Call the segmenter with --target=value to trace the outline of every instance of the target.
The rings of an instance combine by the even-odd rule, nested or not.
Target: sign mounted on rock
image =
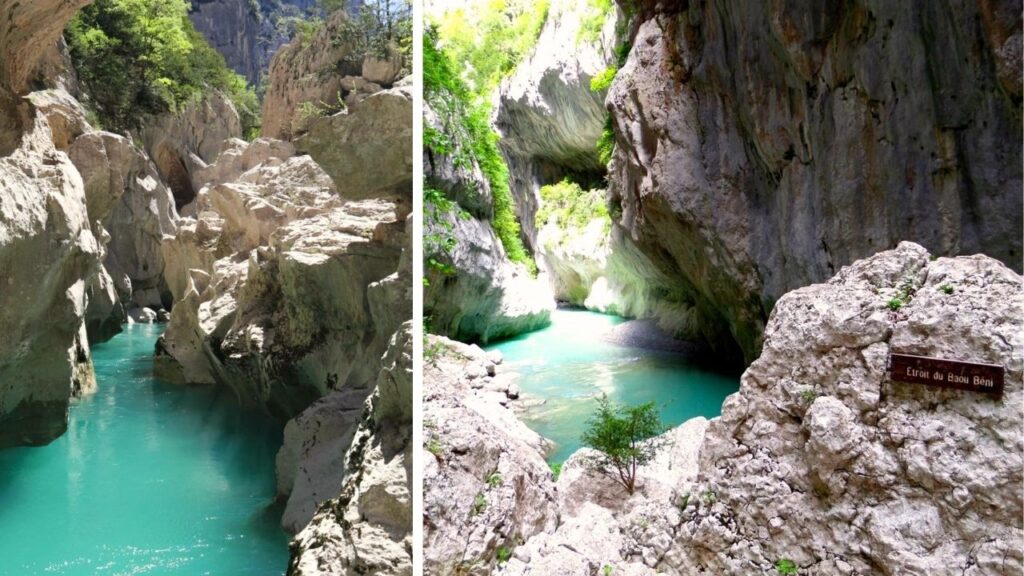
[[[1004,367],[999,365],[984,364],[899,354],[890,354],[890,376],[892,380],[910,383],[914,383],[986,393],[1001,396],[1004,388]]]

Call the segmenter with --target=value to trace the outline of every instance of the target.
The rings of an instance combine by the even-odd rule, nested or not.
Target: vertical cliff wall
[[[96,270],[102,249],[90,229],[83,181],[66,155],[55,148],[47,118],[22,96],[28,91],[38,62],[48,48],[56,44],[64,25],[85,2],[52,1],[24,2],[0,1],[0,178],[0,278],[4,279],[0,296],[0,446],[45,443],[62,433],[66,427],[69,397],[86,392],[95,385],[85,331],[86,279]]]
[[[268,68],[273,54],[289,40],[287,27],[281,20],[290,17],[307,18],[316,4],[316,0],[192,0],[192,10],[190,18],[197,29],[217,51],[223,55],[228,66],[245,77],[250,84],[258,85]]]
[[[738,344],[748,362],[759,354],[765,321],[776,300],[788,290],[827,278],[843,265],[910,239],[941,255],[983,252],[1020,271],[1022,250],[1021,89],[1021,5],[1011,0],[958,3],[825,2],[677,3],[654,10],[642,8],[631,24],[632,49],[605,102],[613,117],[617,147],[610,169],[610,195],[621,225],[659,267],[672,276],[692,301],[700,327],[711,342]]]

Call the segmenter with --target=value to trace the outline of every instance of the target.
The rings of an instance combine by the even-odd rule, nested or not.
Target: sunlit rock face
[[[742,377],[740,391],[725,401],[721,417],[710,423],[700,452],[699,475],[666,566],[680,573],[746,574],[768,572],[781,559],[788,559],[807,574],[1009,574],[1021,571],[1024,503],[1021,493],[1024,431],[1021,408],[1024,397],[1024,278],[994,259],[982,255],[935,259],[918,244],[905,243],[842,269],[830,281],[792,291],[779,300],[766,329],[764,351]],[[889,356],[892,352],[1005,366],[1005,389],[1002,397],[895,381],[889,376]],[[889,302],[894,297],[905,303],[895,311]]]
[[[559,181],[567,174],[602,175],[606,169],[599,161],[595,146],[605,124],[604,93],[591,91],[590,81],[613,62],[615,18],[614,9],[606,22],[601,33],[595,40],[584,37],[580,26],[590,8],[587,3],[570,0],[556,0],[549,6],[547,18],[533,51],[500,86],[494,123],[502,138],[500,145],[509,167],[511,187],[527,244],[535,249],[537,231],[533,225],[541,186]]]
[[[203,185],[197,174],[217,160],[225,142],[242,136],[241,120],[231,101],[221,93],[213,92],[189,104],[178,113],[169,113],[147,120],[141,134],[143,146],[155,165],[158,173],[173,194],[176,208],[180,210],[192,202]]]
[[[312,520],[292,542],[288,576],[321,576],[371,574],[386,576],[412,576],[413,477],[412,406],[414,369],[412,347],[416,335],[411,321],[403,324],[392,337],[386,353],[379,363],[381,367],[371,395],[365,402],[352,444],[344,455],[344,473],[339,476],[341,489],[333,498],[320,504]]]
[[[617,147],[608,178],[618,222],[648,257],[686,292],[706,338],[720,347],[738,346],[748,363],[757,357],[767,319],[774,304],[788,290],[826,279],[842,266],[910,239],[941,255],[985,253],[1020,271],[1022,250],[1021,85],[1021,16],[1018,2],[990,2],[921,6],[904,3],[748,3],[739,7],[714,2],[649,12],[632,25],[630,57],[613,84],[606,103],[614,118]]]
[[[423,445],[417,448],[424,471],[424,570],[432,574],[457,574],[474,569],[486,574],[497,567],[499,548],[511,549],[537,535],[554,530],[560,524],[554,481],[542,454],[548,443],[517,419],[511,409],[498,402],[507,399],[506,393],[495,390],[502,376],[502,366],[495,366],[496,357],[474,346],[431,335],[425,345],[432,351],[424,369],[424,411],[429,415],[425,423]]]
[[[92,131],[75,139],[69,150],[69,155],[84,180],[90,219],[99,222],[109,239],[106,243],[105,271],[112,277],[127,278],[132,292],[123,304],[129,307],[171,308],[171,296],[166,284],[161,244],[165,235],[174,235],[177,231],[177,214],[172,193],[163,183],[148,156],[125,137],[102,131]]]
[[[85,327],[87,280],[97,270],[102,248],[90,228],[83,181],[66,155],[55,147],[47,116],[22,96],[27,93],[43,53],[56,44],[64,25],[85,2],[18,2],[0,1],[0,156],[0,278],[4,279],[0,297],[0,414],[0,446],[47,443],[66,430],[69,398],[91,391],[95,385]]]
[[[340,195],[344,198],[354,200],[369,198],[390,198],[403,202],[408,201],[413,178],[412,161],[412,108],[413,91],[410,83],[403,86],[377,92],[353,104],[344,112],[311,122],[307,133],[295,140],[295,146],[300,153],[308,154],[331,176]]]
[[[548,324],[555,302],[545,281],[531,277],[525,266],[511,263],[492,225],[493,201],[490,186],[475,160],[465,163],[455,161],[464,145],[465,135],[456,133],[447,127],[458,125],[448,115],[459,114],[453,102],[425,104],[425,125],[444,134],[452,144],[451,154],[442,154],[428,150],[424,151],[424,169],[427,179],[426,186],[434,188],[454,203],[450,210],[440,211],[428,206],[425,218],[425,256],[450,267],[427,266],[428,284],[425,291],[425,314],[429,319],[431,331],[465,341],[486,341],[530,331]]]
[[[345,202],[339,198],[329,177],[307,156],[270,159],[232,181],[202,189],[197,199],[196,216],[183,218],[178,236],[165,239],[164,252],[170,287],[176,301],[167,333],[161,341],[162,351],[174,360],[181,377],[188,382],[223,382],[237,389],[243,401],[264,405],[274,413],[290,418],[316,398],[338,388],[364,386],[376,376],[375,361],[384,351],[389,326],[377,326],[367,299],[370,285],[396,272],[405,237],[405,220],[392,201],[376,200]]]

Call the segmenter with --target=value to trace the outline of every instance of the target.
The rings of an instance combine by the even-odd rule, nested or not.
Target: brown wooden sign
[[[1004,366],[975,363],[900,354],[890,354],[890,376],[892,380],[1001,395],[1004,387]]]

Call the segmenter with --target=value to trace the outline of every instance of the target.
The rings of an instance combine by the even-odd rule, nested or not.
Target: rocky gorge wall
[[[450,94],[438,93],[427,96],[424,105],[424,127],[446,144],[442,147],[424,146],[424,186],[437,197],[426,201],[424,221],[424,256],[427,260],[424,314],[430,330],[462,340],[483,342],[532,330],[548,324],[555,303],[544,282],[532,277],[524,265],[511,262],[494,228],[494,196],[477,160],[469,150],[469,137],[459,120],[467,112],[461,103]]]
[[[1021,270],[1021,22],[1019,1],[948,4],[935,3],[835,2],[814,6],[789,3],[728,5],[720,2],[677,4],[644,12],[630,24],[630,56],[613,83],[606,102],[613,120],[617,147],[610,168],[610,200],[621,214],[618,222],[653,262],[682,285],[706,338],[724,348],[734,341],[748,363],[758,356],[765,322],[776,301],[788,290],[827,278],[844,265],[905,240],[917,241],[940,255],[983,252]]]
[[[261,0],[254,2],[247,0],[192,0],[192,9],[189,16],[195,27],[219,53],[223,55],[228,66],[245,77],[250,84],[258,85],[269,68],[270,61],[274,53],[289,40],[287,26],[282,20],[288,18],[306,18],[315,6],[315,0]]]
[[[95,385],[84,321],[86,302],[86,280],[96,269],[103,249],[90,227],[83,182],[67,155],[55,148],[47,118],[25,99],[45,47],[56,44],[64,25],[85,2],[3,2],[0,9],[4,24],[0,26],[0,181],[0,276],[5,280],[0,296],[0,325],[5,326],[0,344],[0,447],[48,442],[65,431],[69,398],[88,392]]]
[[[870,2],[808,6],[790,3],[731,6],[720,3],[623,4],[609,13],[599,36],[589,43],[580,37],[583,4],[554,2],[534,51],[500,87],[494,121],[506,159],[524,237],[560,299],[604,311],[610,302],[630,316],[653,317],[680,337],[705,339],[723,355],[749,364],[759,352],[764,325],[776,300],[788,290],[827,278],[841,266],[909,239],[941,254],[984,252],[1020,271],[1022,251],[1021,148],[1020,4],[1009,0],[946,7]],[[607,171],[608,207],[614,223],[600,257],[555,247],[566,233],[537,242],[542,223],[535,223],[542,187],[569,178],[586,185],[605,174],[595,146],[605,121],[605,107],[616,147]],[[589,81],[607,68],[619,68],[608,92],[592,92]],[[591,288],[599,293],[586,305]]]
[[[587,468],[585,448],[570,457],[555,481],[542,466],[543,442],[515,421],[508,377],[499,358],[459,343],[429,342],[435,358],[425,371],[425,406],[434,417],[424,431],[426,567],[431,574],[598,574],[782,574],[780,565],[807,575],[1012,574],[1024,569],[1024,499],[1021,494],[1024,447],[1024,277],[985,255],[936,258],[918,244],[905,243],[843,268],[830,281],[798,289],[781,297],[768,323],[763,354],[744,373],[739,391],[726,400],[720,418],[691,420],[664,434],[658,459],[638,471],[639,489],[629,497],[615,481]],[[1005,366],[1005,389],[1001,396],[894,382],[888,375],[890,353],[922,355]],[[907,303],[895,311],[888,302],[898,296]]]

